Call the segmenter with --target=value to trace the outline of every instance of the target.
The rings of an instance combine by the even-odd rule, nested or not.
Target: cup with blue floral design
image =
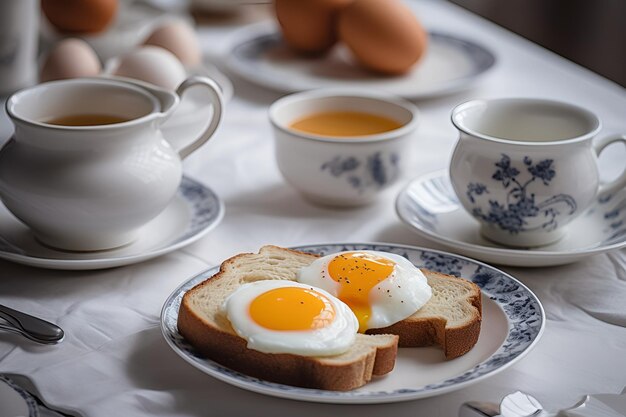
[[[451,159],[449,173],[453,188],[461,204],[481,225],[480,232],[485,238],[503,245],[515,247],[535,247],[554,243],[566,235],[568,225],[586,210],[597,197],[609,199],[613,194],[626,187],[626,169],[610,183],[600,183],[598,156],[610,144],[620,142],[626,145],[626,135],[618,134],[596,139],[601,129],[601,122],[595,114],[576,105],[545,99],[519,98],[502,99],[474,100],[457,106],[452,112],[452,122],[460,134]]]

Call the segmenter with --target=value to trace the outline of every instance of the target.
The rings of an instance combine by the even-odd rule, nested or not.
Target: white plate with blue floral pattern
[[[447,361],[439,348],[400,348],[394,370],[388,375],[376,378],[361,388],[346,392],[319,390],[283,385],[248,376],[232,370],[204,357],[185,341],[178,331],[176,322],[183,294],[197,284],[211,277],[218,271],[219,267],[212,268],[194,277],[175,290],[165,302],[161,315],[161,330],[169,346],[187,362],[204,372],[222,381],[244,389],[272,396],[298,400],[329,403],[351,403],[355,404],[397,402],[433,396],[456,390],[494,375],[522,359],[539,340],[545,325],[544,311],[538,299],[527,287],[511,276],[491,266],[463,257],[443,252],[415,247],[391,244],[349,244],[302,245],[296,249],[321,255],[349,250],[374,250],[391,252],[406,257],[417,266],[469,279],[476,283],[482,290],[483,321],[480,337],[473,349],[461,357]]]
[[[32,417],[39,417],[40,413],[35,399],[28,393],[10,379],[3,375],[0,375],[0,417],[13,417],[17,416]]]
[[[170,252],[185,246],[199,239],[220,223],[224,213],[224,204],[210,188],[188,177],[183,177],[177,193],[172,201],[163,212],[143,227],[137,240],[125,246],[105,251],[85,252],[75,252],[56,250],[40,243],[25,225],[15,218],[4,206],[0,204],[0,258],[27,265],[51,269],[84,270],[108,268],[131,264],[147,260]]]
[[[470,87],[490,70],[496,64],[496,57],[489,49],[473,41],[451,34],[431,32],[427,52],[418,65],[406,74],[398,76],[386,76],[378,75],[366,70],[355,64],[346,48],[339,44],[326,55],[319,57],[303,57],[291,51],[283,42],[276,26],[263,23],[243,29],[235,36],[228,54],[228,64],[231,70],[240,76],[254,83],[277,91],[292,92],[309,90],[317,88],[359,88],[383,92],[413,99],[420,99],[453,93]]]
[[[598,197],[588,210],[568,226],[566,237],[550,245],[533,248],[508,248],[486,239],[481,236],[479,223],[463,209],[455,194],[446,171],[437,171],[414,179],[399,194],[396,201],[396,210],[400,219],[421,236],[464,255],[495,264],[530,267],[561,265],[578,261],[589,256],[626,247],[626,189],[614,194]]]

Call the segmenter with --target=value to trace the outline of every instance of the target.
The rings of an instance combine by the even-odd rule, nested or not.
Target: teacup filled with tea
[[[270,107],[269,116],[275,135],[275,153],[278,166],[286,181],[299,191],[304,197],[313,202],[338,206],[356,206],[372,202],[382,191],[388,188],[400,178],[410,162],[410,142],[418,121],[418,109],[411,103],[389,95],[346,90],[329,89],[297,93],[278,100]]]
[[[222,99],[218,87],[209,78],[191,77],[182,83],[175,93],[146,84],[126,81],[120,79],[86,78],[48,82],[20,91],[9,98],[6,105],[8,114],[15,126],[15,134],[0,151],[0,197],[7,209],[28,226],[40,242],[55,248],[77,251],[105,250],[128,244],[137,237],[141,227],[162,212],[174,196],[182,178],[181,160],[205,143],[213,134],[221,119]],[[193,85],[203,87],[212,99],[213,117],[207,127],[195,137],[181,138],[171,143],[161,134],[160,125],[172,114],[184,92]]]

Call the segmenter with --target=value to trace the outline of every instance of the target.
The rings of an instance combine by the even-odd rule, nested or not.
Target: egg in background
[[[101,72],[102,68],[101,64],[94,50],[85,41],[74,38],[68,38],[57,43],[46,57],[40,71],[40,82],[81,77],[91,77],[96,76]]]
[[[118,0],[41,0],[41,8],[44,14],[52,25],[61,32],[82,33],[95,33],[103,31],[114,19],[118,9]]]
[[[339,12],[338,23],[338,32],[340,40],[346,45],[360,64],[371,70],[385,74],[396,75],[408,72],[420,59],[425,53],[428,43],[428,35],[410,8],[405,5],[399,0],[356,0]]]
[[[395,254],[377,251],[352,251],[338,253],[321,257],[299,271],[296,281],[320,288],[335,296],[348,305],[355,314],[359,322],[359,331],[364,332],[368,329],[387,327],[412,315],[429,301],[432,295],[432,291],[424,274],[407,259]]]
[[[337,41],[336,21],[338,12],[354,0],[275,0],[274,3],[276,16],[280,26],[283,38],[288,45],[298,52],[310,54],[318,54],[328,51]]]
[[[287,353],[305,356],[325,356],[341,354],[349,350],[355,341],[358,328],[358,321],[349,307],[325,291],[311,286],[291,281],[277,280],[263,280],[242,285],[224,301],[222,308],[236,333],[247,341],[247,347],[265,353]]]
[[[114,75],[131,78],[150,83],[174,91],[187,76],[185,68],[175,55],[165,49],[155,46],[143,46],[127,53],[119,57],[109,72]]]
[[[147,38],[144,42],[145,45],[151,45],[163,48],[174,54],[181,62],[185,66],[189,68],[200,65],[201,61],[201,51],[199,41],[193,28],[187,23],[181,20],[175,20],[173,21],[167,21],[157,26]]]

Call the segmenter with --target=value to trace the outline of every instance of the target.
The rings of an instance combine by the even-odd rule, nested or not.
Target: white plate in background
[[[330,53],[320,57],[303,57],[290,50],[283,42],[280,34],[273,25],[261,24],[242,29],[236,36],[226,58],[229,68],[238,75],[256,84],[278,91],[291,92],[330,87],[362,88],[385,92],[412,99],[419,99],[443,95],[459,91],[470,87],[492,68],[496,61],[494,54],[485,47],[456,35],[437,32],[430,33],[429,45],[425,55],[415,68],[405,75],[397,76],[386,76],[378,75],[363,69],[351,61],[347,49],[341,45],[336,46]]]

